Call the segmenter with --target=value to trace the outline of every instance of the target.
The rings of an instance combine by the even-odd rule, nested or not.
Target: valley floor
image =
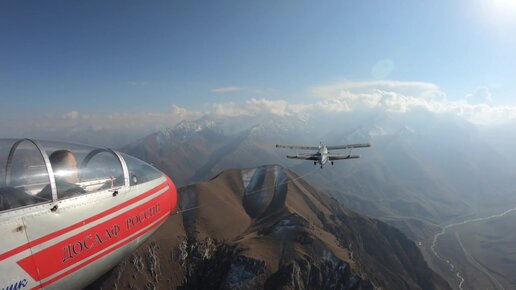
[[[513,274],[516,263],[516,233],[513,228],[516,223],[516,207],[487,217],[470,219],[448,225],[431,239],[421,245],[425,258],[432,268],[444,277],[454,289],[516,289],[516,280]]]

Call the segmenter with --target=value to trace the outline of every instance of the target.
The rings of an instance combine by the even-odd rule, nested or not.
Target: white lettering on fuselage
[[[73,243],[67,245],[63,248],[64,252],[63,258],[62,262],[64,262],[75,257],[80,254],[85,250],[89,250],[96,247],[101,244],[108,240],[110,240],[114,237],[118,236],[120,232],[120,227],[116,224],[102,232],[97,232],[93,234],[88,234],[82,239],[78,240]]]
[[[126,227],[120,226],[117,223],[108,225],[104,228],[91,231],[83,236],[72,240],[63,247],[63,256],[62,263],[66,262],[82,254],[93,253],[97,251],[93,249],[109,241],[113,241],[115,237],[127,235],[130,231],[138,230],[143,225],[152,221],[161,211],[160,204],[158,203],[148,207],[132,215],[129,215],[125,220]]]
[[[127,230],[129,230],[133,227],[156,215],[160,212],[160,205],[159,203],[155,205],[146,209],[131,217],[130,217],[126,220]]]

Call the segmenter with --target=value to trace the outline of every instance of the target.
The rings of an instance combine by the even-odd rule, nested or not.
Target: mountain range
[[[341,113],[306,116],[280,116],[276,115],[225,117],[206,116],[194,121],[184,121],[168,129],[156,132],[126,146],[121,149],[153,164],[172,177],[181,187],[209,179],[224,169],[258,167],[264,164],[279,164],[288,168],[319,189],[328,193],[346,207],[360,214],[381,220],[398,229],[417,244],[431,267],[445,277],[452,287],[458,287],[457,273],[450,271],[446,260],[437,259],[431,249],[435,237],[447,225],[501,213],[516,206],[516,183],[513,142],[507,135],[510,130],[504,127],[483,127],[475,125],[454,115],[432,113],[423,110],[403,113],[379,111]],[[313,166],[312,162],[288,160],[284,156],[297,151],[277,150],[274,145],[278,143],[316,145],[321,141],[328,145],[371,142],[372,148],[353,150],[352,154],[361,154],[361,159],[336,162],[334,166],[328,165],[322,169]],[[463,264],[459,269],[471,269],[471,265]],[[511,269],[504,266],[497,271],[507,272]],[[495,265],[509,265],[501,261]],[[466,284],[473,286],[471,278]]]
[[[329,195],[314,188],[296,174],[278,165],[267,165],[249,169],[230,169],[223,171],[208,181],[191,184],[180,189],[180,211],[173,216],[142,246],[132,255],[89,288],[94,289],[268,289],[450,289],[447,283],[429,268],[416,245],[398,230],[380,221],[361,216],[346,208]]]
[[[504,207],[509,202],[516,203],[514,192],[516,182],[513,166],[506,158],[490,145],[476,127],[456,117],[427,113],[424,117],[419,115],[374,112],[365,117],[349,116],[339,119],[330,117],[306,120],[295,117],[271,116],[259,118],[211,118],[205,117],[195,121],[184,121],[172,128],[151,134],[123,148],[122,150],[150,162],[171,176],[180,186],[208,179],[225,168],[254,167],[264,164],[278,163],[289,167],[312,183],[328,192],[351,208],[361,213],[380,218],[412,218],[429,226]],[[336,144],[371,142],[374,147],[356,152],[362,154],[362,159],[339,162],[333,167],[317,170],[308,162],[291,161],[284,158],[288,151],[279,151],[273,145],[277,143],[297,143],[317,145],[320,140],[329,145]],[[416,240],[421,234],[410,231],[407,226],[407,234]]]

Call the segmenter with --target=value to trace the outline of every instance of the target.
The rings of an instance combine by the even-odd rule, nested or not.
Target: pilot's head
[[[75,183],[79,182],[78,172],[77,165],[77,161],[74,154],[68,150],[59,150],[52,153],[49,158],[56,180],[63,181],[70,183]]]

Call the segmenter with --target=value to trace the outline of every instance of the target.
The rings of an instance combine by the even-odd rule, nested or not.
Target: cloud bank
[[[310,95],[314,96],[313,102],[303,103],[288,102],[284,100],[252,99],[239,103],[223,103],[213,104],[209,112],[202,112],[206,114],[213,114],[221,116],[231,116],[269,114],[282,116],[309,115],[315,112],[357,112],[375,109],[382,109],[386,111],[405,113],[422,109],[433,113],[454,114],[476,124],[485,125],[498,124],[516,120],[516,106],[494,106],[492,95],[488,87],[482,87],[458,100],[450,100],[445,92],[440,89],[437,85],[425,82],[391,81],[347,81],[345,82],[316,86],[308,90]]]
[[[227,117],[250,116],[299,116],[305,118],[321,112],[343,113],[373,110],[383,110],[393,112],[407,113],[423,109],[433,113],[454,114],[476,124],[498,124],[516,120],[516,106],[496,106],[492,104],[493,96],[487,87],[481,87],[460,99],[456,100],[450,100],[445,93],[435,84],[423,82],[389,81],[346,81],[342,82],[317,86],[308,89],[308,94],[313,96],[308,102],[296,102],[263,98],[253,98],[239,102],[223,102],[207,104],[201,109],[193,110],[173,105],[168,112],[117,112],[109,114],[85,114],[75,110],[59,115],[49,115],[35,119],[25,118],[21,120],[0,120],[0,131],[5,137],[15,135],[33,136],[33,132],[59,131],[70,132],[79,131],[87,129],[91,131],[112,130],[131,130],[146,133],[152,132],[160,129],[172,127],[183,120],[193,120],[205,116]],[[221,92],[229,92],[239,90],[236,86],[216,89]]]

